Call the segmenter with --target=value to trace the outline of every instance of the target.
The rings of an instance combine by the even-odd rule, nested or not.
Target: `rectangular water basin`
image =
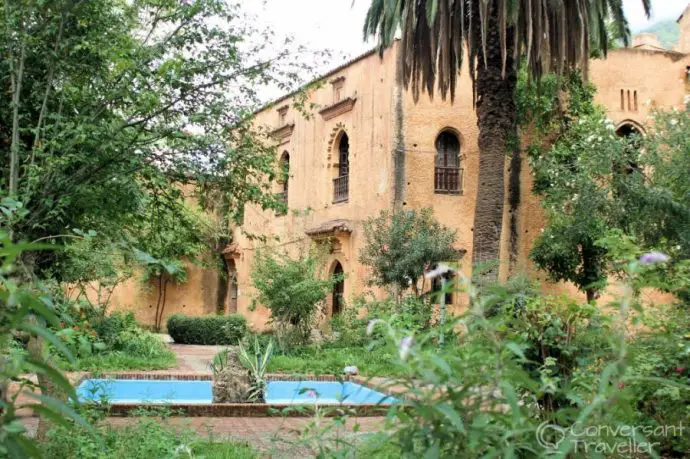
[[[105,400],[111,404],[166,404],[203,405],[212,403],[211,381],[205,380],[148,380],[126,379],[86,379],[76,388],[80,401],[96,401]],[[265,397],[268,405],[335,405],[339,404],[354,405],[389,405],[396,402],[395,398],[353,382],[317,381],[268,381]]]

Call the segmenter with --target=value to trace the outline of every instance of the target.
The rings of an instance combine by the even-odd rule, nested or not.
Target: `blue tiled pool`
[[[164,403],[175,404],[212,404],[211,381],[167,380],[103,379],[86,379],[78,386],[77,393],[81,401],[105,399],[112,404]],[[397,402],[394,398],[356,383],[350,382],[306,381],[268,381],[266,393],[266,404],[348,404],[352,405],[371,404],[388,405]]]

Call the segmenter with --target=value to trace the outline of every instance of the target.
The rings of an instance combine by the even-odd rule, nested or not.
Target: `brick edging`
[[[346,415],[366,417],[386,415],[390,406],[371,404],[363,404],[321,405],[317,406],[307,405],[292,405],[256,403],[169,404],[116,404],[109,405],[109,415],[114,416],[128,416],[133,410],[148,409],[165,409],[170,411],[172,416],[207,417],[312,417],[318,408],[322,416],[330,417]],[[211,381],[212,377],[211,373],[175,373],[108,372],[104,373],[86,373],[76,380],[75,386],[80,385],[84,380],[98,378],[120,380],[124,379],[151,380]],[[271,373],[266,375],[267,381],[298,381],[307,380],[324,382],[353,381],[365,387],[381,391],[366,378],[359,376],[347,376],[300,374]]]

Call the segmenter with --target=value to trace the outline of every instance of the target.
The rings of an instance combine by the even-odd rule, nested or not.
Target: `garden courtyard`
[[[690,446],[690,4],[673,0],[414,0],[292,0],[5,0],[0,11],[0,332],[0,459],[193,459],[306,458],[377,459],[688,458]],[[629,17],[648,22],[657,9],[674,19],[633,37]],[[307,46],[282,26],[319,35]],[[336,52],[348,39],[350,28],[357,34],[346,60]]]

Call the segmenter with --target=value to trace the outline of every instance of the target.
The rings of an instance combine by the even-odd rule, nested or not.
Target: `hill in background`
[[[679,40],[680,31],[679,24],[673,20],[664,20],[636,33],[653,33],[657,35],[662,46],[668,49],[674,49]]]

